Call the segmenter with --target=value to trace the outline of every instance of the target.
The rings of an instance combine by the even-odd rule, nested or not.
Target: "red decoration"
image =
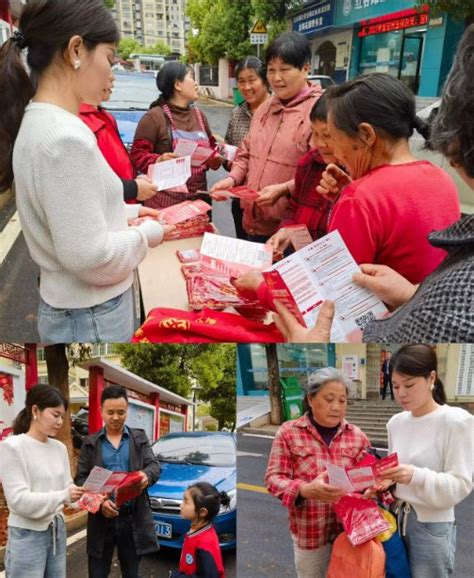
[[[13,376],[2,372],[0,372],[0,388],[3,388],[3,398],[6,403],[11,406],[13,403]]]

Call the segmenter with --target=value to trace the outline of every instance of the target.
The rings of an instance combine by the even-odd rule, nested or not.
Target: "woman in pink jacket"
[[[242,201],[243,215],[243,225],[249,240],[264,242],[276,232],[286,208],[288,201],[287,197],[293,192],[296,167],[299,160],[310,148],[311,128],[309,117],[312,107],[322,93],[321,89],[308,83],[307,76],[310,69],[311,52],[308,40],[301,34],[293,32],[286,32],[279,35],[267,49],[265,59],[267,70],[267,77],[274,94],[258,108],[253,117],[249,132],[240,147],[229,176],[215,184],[211,191],[217,200],[222,200],[217,191],[244,184],[260,193],[258,201]]]

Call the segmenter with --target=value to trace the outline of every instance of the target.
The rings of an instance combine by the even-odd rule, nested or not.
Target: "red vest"
[[[133,180],[136,176],[136,171],[120,136],[115,118],[108,112],[102,108],[97,108],[91,105],[85,104],[80,105],[79,115],[86,125],[92,130],[96,137],[98,146],[104,157],[115,173],[123,180]]]

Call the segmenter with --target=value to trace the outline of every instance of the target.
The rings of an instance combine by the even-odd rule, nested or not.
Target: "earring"
[[[37,415],[34,415],[33,417],[34,421],[37,421]]]
[[[75,60],[73,65],[74,69],[74,70],[78,70],[80,68],[81,64],[80,60]]]
[[[430,387],[430,390],[433,391],[435,387],[434,383],[432,383]]]

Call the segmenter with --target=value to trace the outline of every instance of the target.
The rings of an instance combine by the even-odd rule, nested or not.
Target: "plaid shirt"
[[[234,108],[230,119],[224,141],[231,145],[238,147],[249,131],[250,125],[252,118],[252,114],[246,101],[242,103],[242,104]]]
[[[305,154],[299,161],[297,167],[295,177],[295,189],[289,200],[287,208],[279,228],[283,228],[289,225],[298,224],[306,224],[311,237],[315,240],[327,234],[328,230],[328,223],[333,204],[316,191],[316,187],[319,183],[326,166],[317,149],[312,149]]]
[[[303,499],[298,495],[302,485],[311,481],[325,470],[324,461],[343,467],[355,465],[366,455],[366,449],[370,447],[370,443],[366,435],[357,427],[343,420],[337,433],[328,447],[306,414],[300,418],[284,423],[280,428],[273,443],[265,477],[265,483],[270,493],[279,498],[284,506],[288,507],[291,533],[295,536],[299,549],[316,549],[335,539],[341,528],[337,520],[331,504],[322,502],[316,499]]]

